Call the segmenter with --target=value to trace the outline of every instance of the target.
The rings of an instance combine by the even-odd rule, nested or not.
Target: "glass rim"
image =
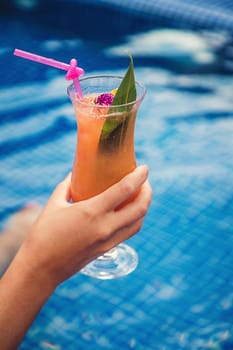
[[[136,80],[135,81],[136,86],[138,86],[142,89],[142,93],[133,101],[127,103],[116,105],[110,106],[112,105],[106,105],[94,104],[96,107],[105,109],[110,107],[114,109],[117,108],[121,107],[135,105],[133,104],[138,103],[143,100],[144,97],[146,93],[146,87],[141,83]],[[123,75],[105,74],[94,74],[92,75],[88,75],[80,77],[79,80],[80,82],[91,79],[100,78],[115,78],[121,80],[125,77]],[[74,100],[77,100],[80,105],[84,107],[88,107],[93,106],[93,103],[85,102],[80,99],[75,93],[74,83],[72,83],[68,86],[67,90],[68,94],[72,99],[73,101],[73,97],[74,95]]]

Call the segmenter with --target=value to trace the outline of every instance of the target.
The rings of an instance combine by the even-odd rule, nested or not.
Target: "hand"
[[[122,241],[126,240],[139,231],[151,201],[152,193],[151,188],[147,180],[148,170],[146,166],[141,166],[104,192],[90,199],[76,203],[70,203],[70,175],[58,185],[36,222],[27,236],[24,243],[19,252],[24,259],[26,268],[37,274],[40,273],[46,277],[52,288],[83,268],[87,264],[92,260],[101,255]],[[119,207],[139,189],[141,189],[134,200],[117,210]]]
[[[148,172],[147,167],[139,167],[120,181],[101,194],[90,199],[72,204],[70,202],[70,175],[58,185],[48,202],[29,232],[14,259],[0,281],[0,327],[1,349],[16,349],[19,345],[40,309],[55,289],[57,285],[81,269],[92,260],[133,235],[140,229],[151,200],[152,194],[151,188],[147,180]],[[122,206],[134,193],[138,193],[134,199],[127,204]]]

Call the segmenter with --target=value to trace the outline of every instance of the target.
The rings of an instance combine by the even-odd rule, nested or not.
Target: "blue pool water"
[[[124,73],[129,61],[126,52],[129,48],[134,55],[136,78],[147,86],[147,94],[138,117],[136,129],[136,152],[138,163],[147,163],[150,168],[150,179],[154,194],[152,205],[141,232],[129,242],[138,252],[140,261],[137,270],[127,277],[111,281],[99,281],[79,274],[62,284],[44,306],[21,345],[19,350],[36,349],[74,349],[199,350],[205,349],[226,350],[233,349],[233,156],[233,56],[232,33],[229,27],[216,30],[191,26],[183,19],[170,22],[159,16],[152,21],[151,17],[141,16],[107,4],[95,6],[95,2],[69,1],[43,2],[7,1],[0,19],[0,68],[1,74],[0,101],[0,147],[1,165],[0,170],[1,228],[12,213],[30,201],[45,203],[56,184],[71,170],[76,142],[76,128],[73,110],[66,94],[67,83],[62,72],[14,57],[12,53],[16,47],[67,62],[74,56],[87,73]],[[25,7],[27,3],[32,3],[30,8]]]

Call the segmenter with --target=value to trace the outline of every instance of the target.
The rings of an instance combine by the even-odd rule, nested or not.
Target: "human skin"
[[[100,194],[90,199],[75,203],[70,203],[70,175],[58,185],[36,221],[32,226],[14,259],[0,281],[0,328],[1,350],[16,350],[27,331],[40,309],[59,284],[81,270],[85,265],[121,242],[128,239],[140,230],[152,198],[152,191],[148,181],[148,170],[147,166],[141,166],[125,177],[119,182]],[[120,205],[138,191],[138,195],[129,203],[123,207]]]

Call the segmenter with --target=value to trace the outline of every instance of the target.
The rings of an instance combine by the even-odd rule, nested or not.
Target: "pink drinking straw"
[[[67,71],[66,78],[68,80],[73,80],[74,86],[76,93],[79,98],[82,98],[82,93],[79,80],[79,76],[83,75],[85,71],[81,68],[77,66],[78,63],[76,59],[71,59],[70,64],[68,64],[49,58],[48,58],[41,56],[25,51],[17,49],[14,50],[14,55],[43,64]]]

